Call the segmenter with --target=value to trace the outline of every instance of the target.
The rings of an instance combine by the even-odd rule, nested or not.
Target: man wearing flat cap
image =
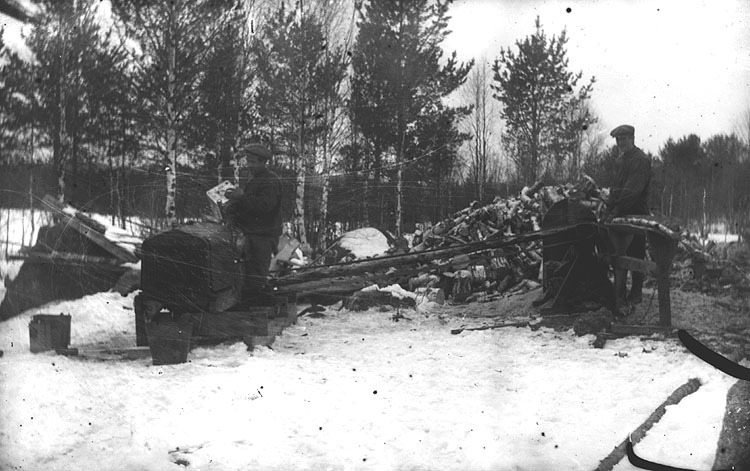
[[[254,300],[261,299],[267,284],[271,259],[277,248],[278,239],[282,232],[281,209],[281,182],[278,176],[266,167],[266,163],[272,155],[269,149],[262,144],[252,143],[240,147],[236,154],[237,160],[241,162],[240,182],[246,182],[226,191],[225,196],[229,199],[227,213],[235,225],[243,232],[245,239],[243,248],[245,281],[242,290],[242,304],[248,304]]]
[[[634,143],[634,127],[630,125],[621,125],[612,130],[610,134],[615,138],[619,154],[617,162],[617,175],[607,203],[610,218],[649,214],[648,201],[648,196],[651,177],[651,161]],[[642,299],[642,289],[644,274],[637,272],[631,272],[632,283],[630,292],[627,296],[627,301],[631,303],[640,303]],[[635,235],[627,251],[627,256],[644,259],[646,254],[646,241],[644,235]],[[626,286],[616,286],[616,295],[621,299],[625,298]]]

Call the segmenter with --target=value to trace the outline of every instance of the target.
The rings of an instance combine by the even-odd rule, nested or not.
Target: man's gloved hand
[[[240,199],[244,194],[244,190],[243,192],[242,188],[237,187],[235,188],[230,188],[226,190],[224,196],[231,200],[235,200]]]

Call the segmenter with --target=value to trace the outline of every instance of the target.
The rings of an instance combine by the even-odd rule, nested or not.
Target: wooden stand
[[[659,324],[664,327],[671,327],[671,306],[669,274],[672,262],[677,246],[677,240],[655,229],[629,224],[604,224],[612,250],[609,256],[615,272],[615,311],[619,312],[624,300],[619,297],[617,291],[619,286],[624,286],[628,270],[649,274],[656,278],[658,296],[660,320]],[[626,252],[635,235],[645,235],[650,256],[652,260],[643,260],[627,256]]]
[[[258,345],[270,346],[283,329],[295,323],[297,319],[296,292],[285,292],[274,297],[274,305],[258,306],[251,306],[241,311],[200,312],[186,314],[191,316],[194,327],[191,342],[194,345],[216,344],[228,340],[241,339],[251,348]],[[139,294],[135,300],[136,345],[148,345],[145,326],[145,308],[143,299]],[[157,315],[171,315],[165,312]]]

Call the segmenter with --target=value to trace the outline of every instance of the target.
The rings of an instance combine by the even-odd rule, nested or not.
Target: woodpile
[[[412,251],[417,252],[438,248],[458,246],[473,242],[508,237],[540,231],[542,219],[551,206],[565,199],[574,200],[596,213],[602,210],[604,195],[591,178],[584,175],[577,183],[557,186],[543,186],[541,181],[523,189],[517,197],[506,198],[496,197],[491,204],[483,206],[476,202],[424,231],[415,233]],[[524,292],[539,287],[540,269],[543,262],[541,240],[535,240],[521,246],[509,247],[489,253],[481,263],[461,270],[443,272],[439,282],[434,276],[425,280],[425,273],[409,280],[409,286],[442,286],[455,301],[491,300],[499,296]],[[421,283],[427,281],[427,285]]]
[[[685,234],[680,240],[675,258],[672,279],[675,286],[687,291],[698,291],[709,294],[717,294],[723,292],[750,293],[750,247],[747,242],[716,243],[712,241],[703,242],[695,235]]]
[[[602,194],[590,178],[585,177],[575,184],[556,186],[544,186],[539,182],[523,189],[517,197],[497,198],[486,206],[477,202],[422,231],[417,231],[407,252],[396,255],[318,267],[307,267],[281,277],[276,280],[280,286],[292,286],[303,295],[347,295],[374,283],[382,285],[397,283],[412,291],[422,288],[439,288],[455,301],[489,300],[505,294],[520,293],[538,288],[542,261],[542,237],[540,227],[544,215],[549,207],[565,198],[575,200],[597,211],[602,205]]]
[[[571,199],[577,201],[596,212],[601,210],[603,194],[589,176],[583,176],[578,183],[555,186],[542,186],[541,181],[530,187],[525,187],[517,197],[504,198],[496,197],[493,203],[483,206],[475,201],[468,207],[456,213],[451,217],[437,223],[426,230],[415,232],[411,250],[417,252],[437,248],[441,248],[496,237],[517,235],[539,230],[542,218],[550,206],[564,199]]]

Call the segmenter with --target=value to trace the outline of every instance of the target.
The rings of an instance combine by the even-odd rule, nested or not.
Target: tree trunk
[[[294,224],[297,238],[301,244],[307,244],[307,237],[305,225],[305,210],[304,206],[305,188],[305,173],[306,167],[304,153],[304,125],[301,123],[298,131],[298,141],[297,145],[298,149],[297,164],[297,169],[295,195]]]
[[[328,202],[330,190],[330,177],[331,165],[329,153],[330,151],[329,146],[330,128],[325,133],[323,137],[323,175],[322,190],[320,206],[321,216],[321,232],[318,239],[318,246],[322,248],[328,247],[330,240],[329,236],[328,209]],[[329,111],[327,108],[326,114],[327,116]],[[330,120],[327,120],[330,126]]]
[[[66,39],[63,31],[65,27],[61,23],[60,28],[61,47],[62,51],[60,58],[60,75],[58,79],[58,102],[59,120],[56,135],[54,139],[54,158],[58,181],[58,190],[57,199],[60,204],[64,206],[65,198],[65,168],[67,135],[66,134],[66,115],[65,104],[66,100],[65,87],[65,45]]]
[[[305,198],[305,174],[304,169],[300,167],[297,173],[296,183],[295,206],[294,218],[297,237],[300,243],[305,244],[307,243],[307,237],[305,225],[304,196]]]
[[[174,104],[176,87],[176,73],[175,69],[176,53],[177,46],[175,36],[175,28],[176,16],[180,1],[177,0],[170,3],[170,8],[169,27],[167,35],[168,55],[169,53],[167,75],[168,79],[167,90],[167,141],[166,143],[168,164],[166,168],[166,194],[165,213],[167,224],[171,227],[175,225],[176,221],[176,180],[177,158],[177,143],[176,116],[174,108]]]
[[[106,149],[108,160],[108,165],[109,187],[110,189],[109,194],[110,198],[110,203],[109,207],[111,214],[110,218],[111,220],[111,224],[114,225],[116,220],[115,199],[115,192],[114,187],[115,183],[114,172],[114,166],[112,154],[112,143],[110,138],[107,145]]]
[[[370,226],[369,212],[369,208],[368,201],[370,188],[369,187],[369,178],[365,173],[363,184],[362,193],[364,197],[361,202],[362,206],[362,218],[359,220],[366,226]]]
[[[29,181],[29,202],[30,206],[31,226],[31,236],[29,246],[33,246],[34,244],[35,223],[34,206],[33,188],[34,184],[33,172],[33,168],[34,167],[30,168]]]
[[[402,232],[403,206],[402,208],[403,192],[403,173],[402,166],[399,164],[397,172],[397,195],[395,221],[395,233],[396,237],[401,236]]]

